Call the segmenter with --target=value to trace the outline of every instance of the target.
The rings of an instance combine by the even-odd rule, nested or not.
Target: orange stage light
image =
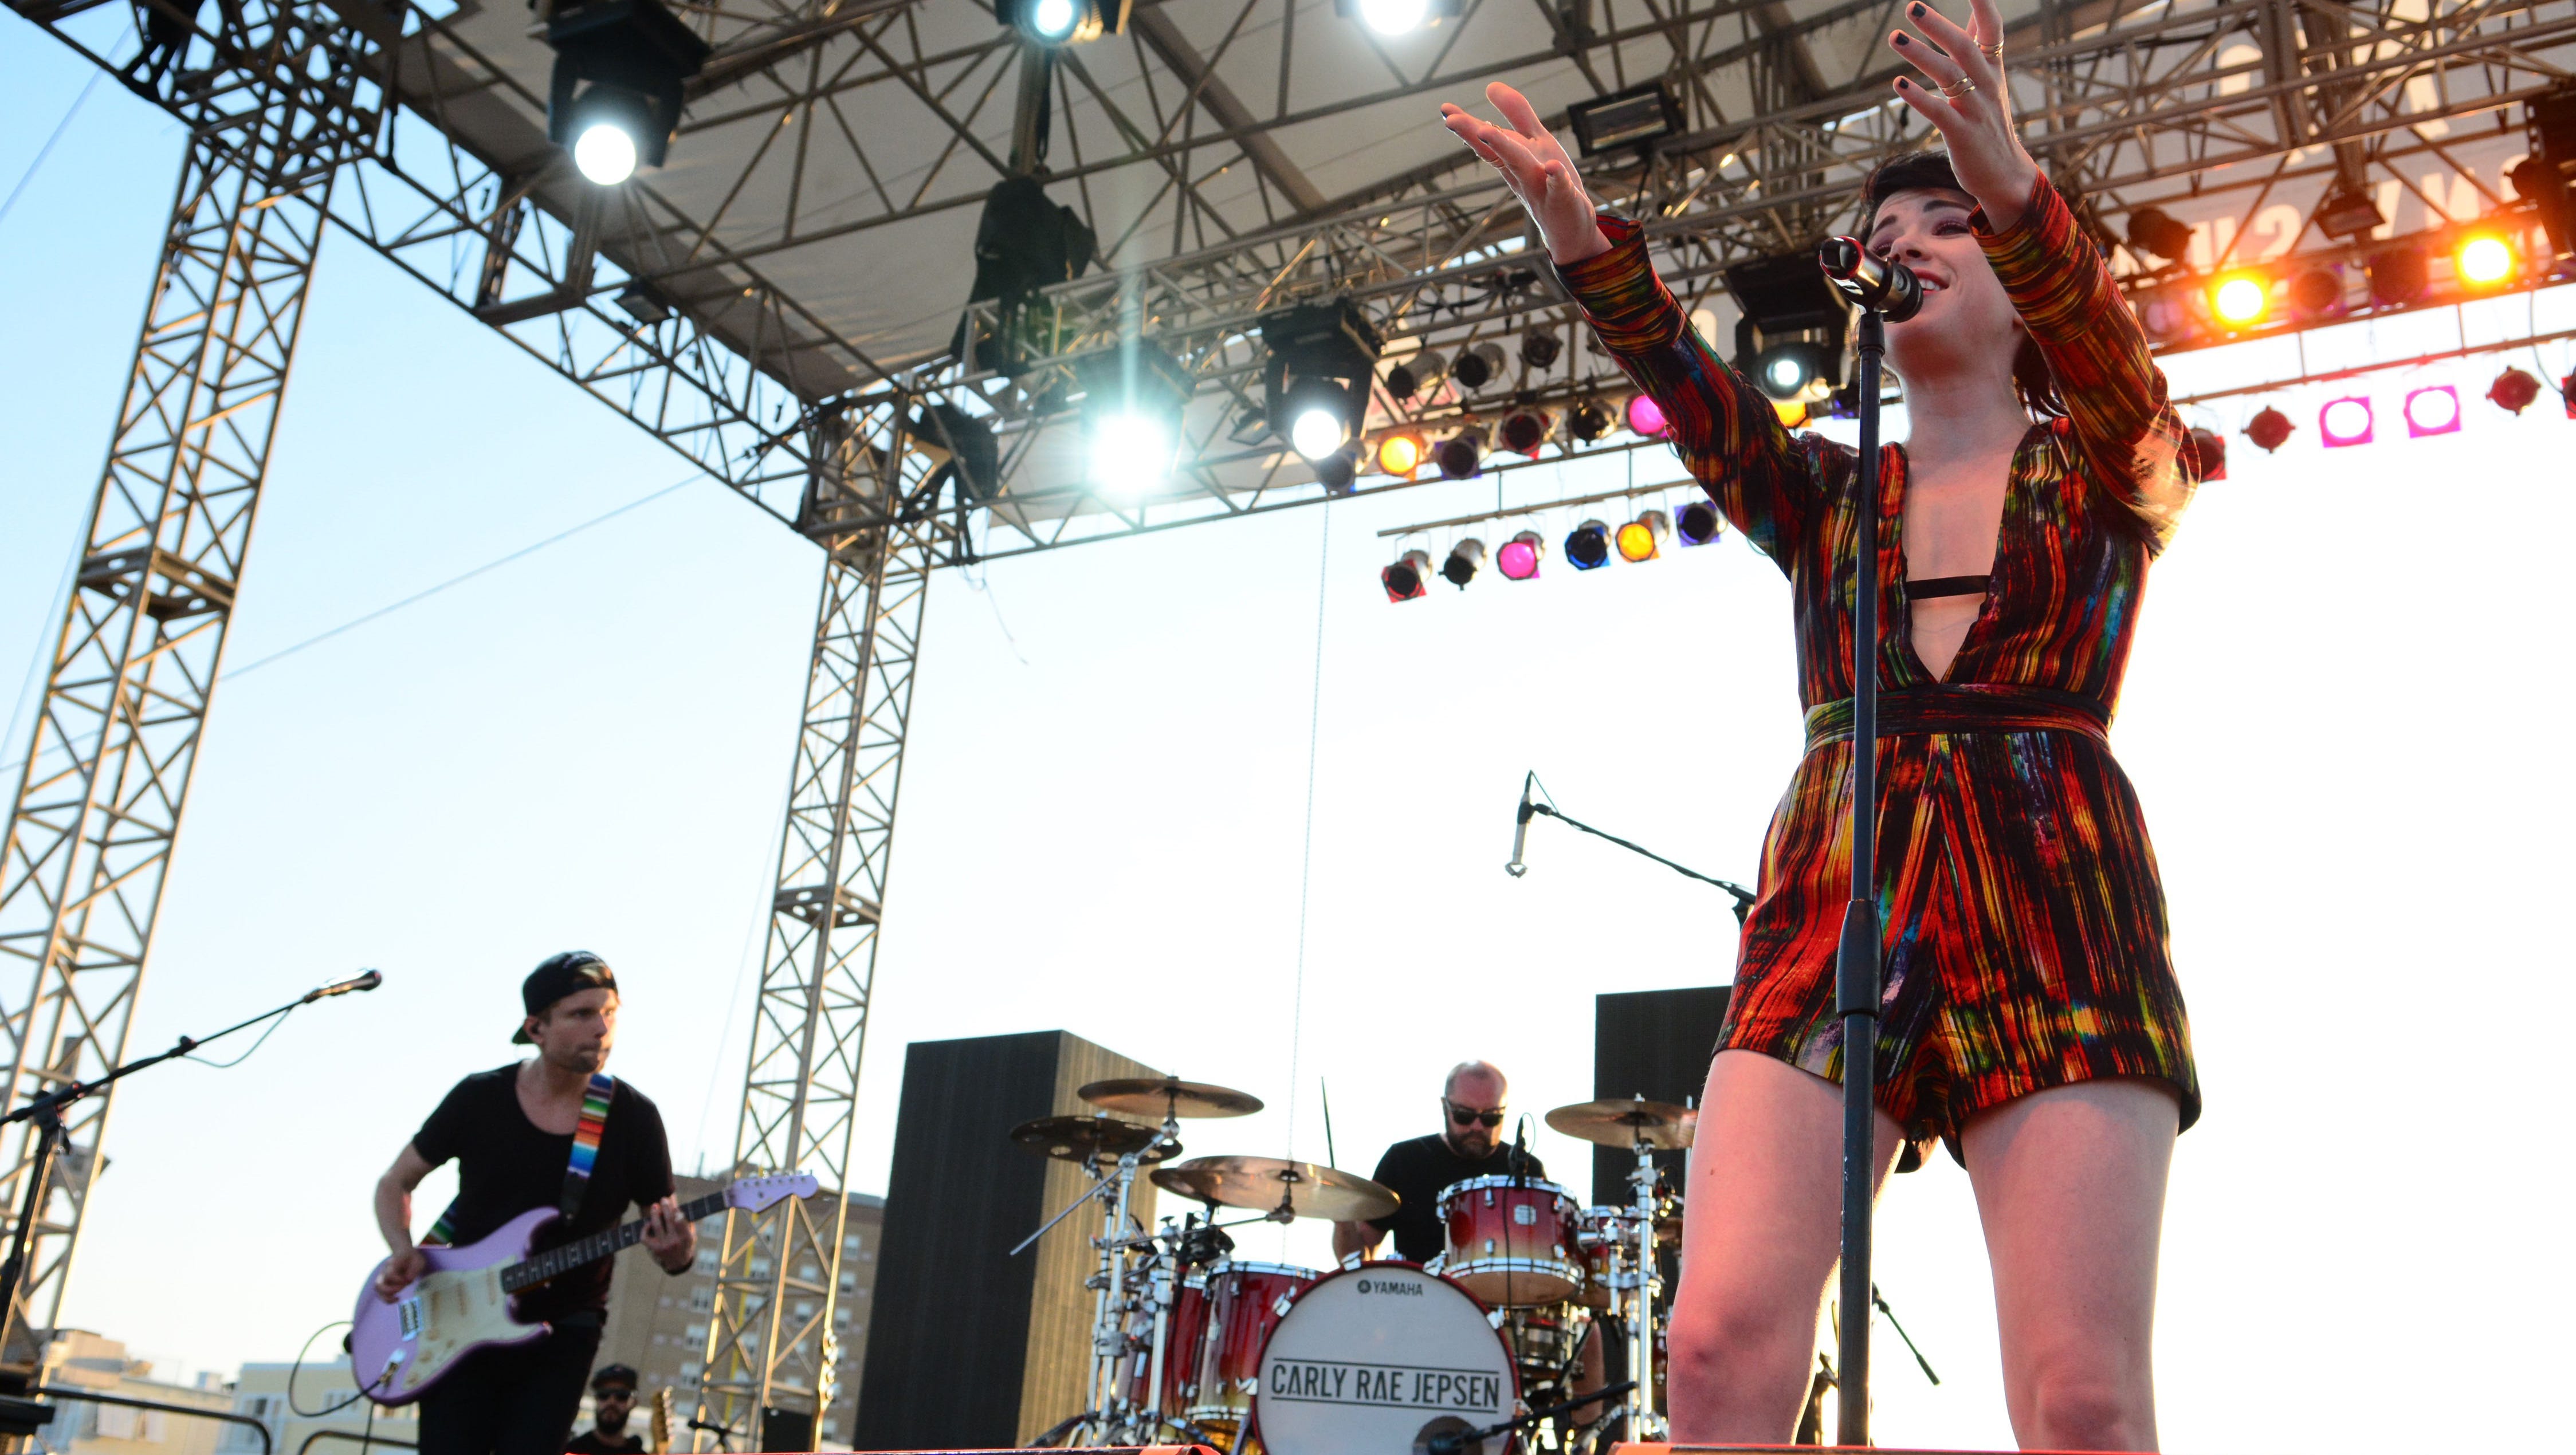
[[[1421,435],[1405,432],[1388,435],[1381,439],[1376,447],[1375,458],[1379,470],[1389,475],[1410,478],[1427,454],[1427,447]]]
[[[2453,250],[2456,274],[2464,284],[2473,287],[2489,287],[2505,282],[2514,274],[2517,260],[2510,245],[2500,236],[2491,232],[2476,232],[2463,237]]]
[[[2245,327],[2261,320],[2270,308],[2270,291],[2267,280],[2256,274],[2240,273],[2222,278],[2211,290],[2210,299],[2213,312],[2224,323],[2231,327]]]

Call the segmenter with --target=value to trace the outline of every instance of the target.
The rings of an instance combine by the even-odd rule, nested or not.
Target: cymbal
[[[1691,1108],[1639,1098],[1612,1098],[1558,1107],[1545,1114],[1546,1123],[1556,1131],[1599,1145],[1617,1148],[1632,1148],[1640,1138],[1653,1150],[1679,1150],[1691,1146],[1698,1113]]]
[[[1104,1116],[1067,1115],[1037,1119],[1015,1126],[1009,1134],[1014,1142],[1036,1155],[1078,1162],[1097,1156],[1113,1159],[1130,1152],[1146,1152],[1159,1139],[1158,1129]],[[1161,1161],[1180,1149],[1168,1146],[1141,1159],[1148,1162]]]
[[[1285,1208],[1294,1216],[1354,1222],[1395,1213],[1401,1201],[1396,1192],[1365,1178],[1316,1164],[1250,1156],[1206,1156],[1156,1170],[1150,1177],[1160,1187],[1208,1203],[1268,1212]]]
[[[1080,1087],[1077,1094],[1084,1101],[1113,1111],[1160,1120],[1167,1115],[1185,1118],[1221,1118],[1248,1115],[1264,1109],[1259,1099],[1229,1087],[1164,1078],[1121,1078],[1093,1082]]]

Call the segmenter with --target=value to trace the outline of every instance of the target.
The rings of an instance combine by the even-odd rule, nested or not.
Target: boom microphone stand
[[[1878,561],[1880,382],[1885,346],[1884,323],[1909,319],[1921,306],[1920,283],[1903,266],[1871,257],[1855,238],[1835,237],[1822,244],[1818,261],[1829,281],[1860,309],[1856,345],[1859,440],[1853,663],[1851,896],[1841,929],[1836,968],[1836,1013],[1842,1025],[1843,1159],[1836,1444],[1869,1445],[1869,1404],[1875,1056],[1882,985],[1875,859],[1875,822],[1879,566]]]

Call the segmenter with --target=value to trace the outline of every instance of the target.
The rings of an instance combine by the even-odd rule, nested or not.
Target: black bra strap
[[[1924,578],[1909,580],[1906,584],[1909,598],[1915,600],[1943,597],[1983,595],[1990,590],[1990,574],[1936,578]]]

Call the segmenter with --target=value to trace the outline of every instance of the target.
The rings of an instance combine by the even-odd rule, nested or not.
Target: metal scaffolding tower
[[[193,124],[144,325],[58,637],[0,857],[0,957],[25,976],[0,980],[8,1069],[5,1103],[104,1071],[121,1060],[217,675],[337,165],[372,133],[365,41],[342,28],[282,10],[242,17],[222,35],[145,51],[137,76],[174,87],[174,106]],[[32,1244],[25,1300],[9,1311],[10,1344],[0,1361],[23,1365],[36,1356],[32,1333],[55,1326],[112,1101],[104,1093],[68,1109],[68,1152],[52,1171]],[[33,1141],[24,1123],[0,1135],[0,1206],[19,1207]]]

